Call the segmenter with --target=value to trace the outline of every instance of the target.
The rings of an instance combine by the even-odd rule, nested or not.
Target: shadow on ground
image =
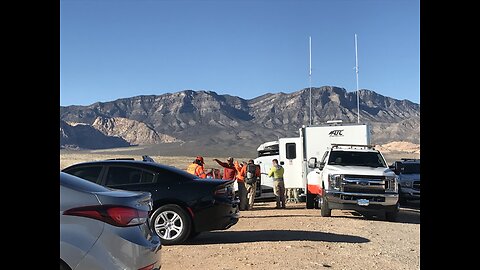
[[[254,216],[241,216],[241,219],[254,219],[269,218],[273,218],[280,217],[278,218],[293,217],[310,217],[319,216],[319,213],[318,215],[312,214],[295,214],[291,215],[285,214],[275,214],[277,215],[272,215]]]
[[[401,204],[397,219],[395,222],[399,223],[420,224],[420,202],[409,202],[402,205]],[[384,221],[384,215],[380,214],[379,216],[369,213],[359,213],[354,211],[350,211],[351,216],[335,216],[335,213],[332,213],[332,217],[343,218],[362,219],[371,220],[375,220]],[[347,209],[343,211],[348,211]]]
[[[332,242],[355,243],[365,243],[370,241],[363,237],[347,235],[310,231],[286,230],[258,230],[256,231],[222,231],[206,232],[201,234],[196,238],[185,243],[188,244],[200,245],[205,244],[220,244],[237,243],[258,242],[295,241],[309,241]]]

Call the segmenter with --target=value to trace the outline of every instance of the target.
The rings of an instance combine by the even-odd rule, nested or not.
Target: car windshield
[[[401,173],[404,174],[419,174],[420,172],[420,163],[403,163],[402,166]]]
[[[386,164],[383,158],[379,152],[368,152],[346,151],[332,151],[328,161],[328,165],[354,166],[382,167],[386,167]]]

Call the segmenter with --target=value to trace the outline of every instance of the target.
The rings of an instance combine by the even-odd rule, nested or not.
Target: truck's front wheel
[[[331,215],[331,210],[328,205],[328,203],[324,195],[323,194],[320,198],[320,206],[321,210],[320,212],[322,217],[330,217]]]

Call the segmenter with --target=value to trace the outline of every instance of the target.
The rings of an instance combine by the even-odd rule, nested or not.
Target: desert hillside
[[[420,145],[409,142],[403,141],[396,141],[385,144],[376,146],[376,149],[380,150],[383,153],[402,152],[407,153],[416,154],[420,155]]]

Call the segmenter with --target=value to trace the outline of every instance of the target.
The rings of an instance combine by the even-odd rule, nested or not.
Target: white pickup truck
[[[307,174],[308,183],[314,185],[316,184],[320,190],[319,201],[319,205],[321,209],[321,216],[327,217],[331,215],[331,209],[338,209],[353,210],[362,214],[374,212],[385,214],[385,219],[389,221],[396,221],[398,210],[399,211],[397,177],[394,172],[390,170],[382,154],[372,146],[363,145],[332,144],[331,148],[327,150],[319,162],[314,158],[309,159],[308,163],[308,167],[314,170]]]

